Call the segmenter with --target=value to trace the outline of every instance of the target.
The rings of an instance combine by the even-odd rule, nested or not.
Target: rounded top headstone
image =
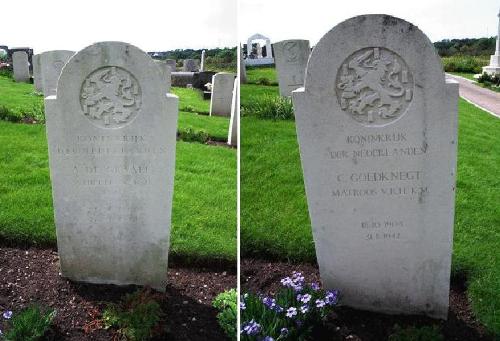
[[[153,108],[144,108],[147,97],[162,98],[162,81],[155,63],[145,52],[130,44],[121,42],[100,42],[87,47],[73,56],[64,67],[59,79],[57,99],[78,99],[67,104],[75,111],[79,112],[98,128],[113,129],[121,128],[129,124],[137,118],[141,113],[154,112]]]
[[[312,52],[307,65],[304,85],[306,93],[331,100],[331,104],[364,126],[383,126],[399,119],[405,115],[412,104],[415,92],[423,88],[440,86],[444,88],[445,78],[441,63],[432,43],[422,31],[407,21],[387,15],[376,14],[353,17],[337,25],[320,40]]]

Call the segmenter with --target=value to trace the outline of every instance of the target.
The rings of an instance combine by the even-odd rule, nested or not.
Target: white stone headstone
[[[212,91],[210,107],[210,116],[215,115],[221,116],[225,116],[229,117],[231,114],[231,106],[233,90],[234,80],[235,75],[233,73],[221,72],[216,74],[212,78]]]
[[[59,77],[64,66],[68,61],[75,53],[75,51],[58,50],[44,52],[40,56],[41,72],[41,76],[43,80],[43,92],[45,97],[55,95],[57,91],[57,86]]]
[[[43,93],[43,82],[41,70],[41,54],[35,54],[37,55],[33,55],[32,59],[33,67],[33,72],[34,86],[36,91],[40,93]]]
[[[235,77],[233,87],[231,107],[231,116],[229,125],[228,140],[227,144],[233,146],[237,146],[237,142],[238,130],[237,132],[238,122],[239,94],[238,90],[239,84],[239,79]]]
[[[349,19],[339,24],[324,36],[313,50],[307,66],[304,87],[292,93],[309,210],[322,282],[329,289],[340,289],[343,304],[362,309],[391,313],[422,314],[445,319],[448,311],[451,257],[454,214],[457,136],[458,83],[446,80],[440,60],[430,40],[414,24],[386,15],[364,15]]]
[[[165,91],[166,93],[170,92],[171,86],[171,68],[165,61],[161,60],[154,60],[154,61],[159,68],[162,73],[162,79],[164,79],[165,87]]]
[[[200,72],[206,71],[205,70],[205,62],[206,54],[206,50],[202,50],[201,57]]]
[[[178,97],[164,92],[164,81],[150,56],[134,46],[119,42],[105,42],[92,45],[75,54],[64,68],[59,80],[57,95],[45,98],[46,122],[58,248],[62,275],[73,280],[95,283],[129,284],[146,285],[164,291],[166,286],[175,160],[176,133],[178,112]]]
[[[291,92],[303,86],[304,82],[304,76],[310,51],[309,40],[285,40],[274,44],[274,56],[279,85],[280,95],[283,96],[291,96]]]
[[[183,71],[186,72],[194,72],[198,70],[197,64],[195,59],[185,59],[183,62]]]
[[[14,80],[17,82],[24,82],[29,83],[30,81],[29,62],[27,53],[23,51],[17,51],[12,54],[13,66]]]
[[[498,15],[498,29],[496,43],[496,47],[494,55],[490,55],[490,63],[487,67],[483,67],[483,73],[487,73],[491,75],[496,74],[500,74],[500,9]]]
[[[166,59],[165,61],[167,65],[169,65],[171,69],[171,72],[176,72],[176,60],[172,59]]]

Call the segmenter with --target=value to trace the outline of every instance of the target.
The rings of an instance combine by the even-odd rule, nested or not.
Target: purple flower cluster
[[[2,317],[5,319],[11,319],[13,314],[13,312],[9,310],[8,310],[4,312],[3,311]],[[0,330],[0,336],[4,335],[3,334],[2,330]]]
[[[300,272],[293,271],[292,277],[287,277],[281,280],[281,284],[285,287],[288,287],[293,289],[297,292],[299,292],[303,290],[304,286],[304,278]]]
[[[261,325],[256,322],[252,319],[251,321],[244,324],[242,329],[241,332],[243,334],[249,335],[250,336],[254,336],[261,332]]]
[[[327,305],[336,305],[338,301],[338,291],[336,290],[332,290],[334,291],[327,291],[324,300]]]
[[[276,300],[270,297],[264,297],[262,300],[264,305],[268,308],[275,311],[279,313],[283,311],[283,308],[276,303]]]

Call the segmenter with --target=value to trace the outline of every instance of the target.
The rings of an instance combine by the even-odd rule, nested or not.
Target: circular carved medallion
[[[364,48],[353,53],[343,62],[341,68],[337,74],[336,85],[336,93],[341,109],[357,121],[367,126],[381,126],[394,121],[404,114],[412,100],[414,85],[413,76],[406,63],[401,57],[394,52],[382,47]]]
[[[134,76],[126,70],[115,66],[110,66],[98,69],[88,75],[82,85],[80,95],[80,102],[84,115],[95,125],[102,128],[120,128],[133,120],[136,116],[141,107],[142,93],[138,82]]]

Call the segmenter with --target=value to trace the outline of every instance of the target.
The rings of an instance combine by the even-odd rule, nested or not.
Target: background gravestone
[[[363,15],[342,22],[324,36],[313,50],[307,66],[305,87],[292,92],[309,210],[322,281],[326,287],[341,289],[343,304],[363,309],[391,313],[424,314],[445,319],[448,311],[452,240],[453,232],[456,163],[458,83],[446,81],[440,61],[431,42],[417,27],[403,20],[385,15]]]
[[[43,91],[43,81],[41,71],[41,61],[40,54],[35,54],[37,55],[33,55],[33,74],[34,86],[36,91],[42,93]]]
[[[175,72],[176,70],[176,60],[172,59],[166,59],[165,61],[167,65],[169,65],[171,69],[171,72]]]
[[[171,68],[165,61],[161,60],[153,60],[160,69],[162,73],[162,79],[164,79],[165,87],[165,93],[166,93],[170,92],[171,86]]]
[[[24,82],[29,83],[30,81],[29,65],[27,52],[22,51],[17,51],[12,54],[13,66],[14,80],[17,82]]]
[[[159,290],[165,290],[167,270],[174,174],[178,100],[177,96],[164,93],[164,81],[153,61],[146,53],[131,45],[119,42],[104,42],[92,45],[75,54],[66,65],[60,77],[57,95],[45,98],[46,122],[58,248],[62,275],[73,280],[95,283],[131,284],[148,285]]]
[[[243,84],[247,82],[246,66],[243,56],[242,48],[240,48],[239,51],[239,74],[240,82]]]
[[[276,69],[277,70],[280,94],[282,96],[291,96],[291,92],[304,85],[304,76],[310,51],[309,40],[285,40],[280,42],[273,44]]]
[[[210,107],[210,115],[227,116],[229,117],[231,114],[231,106],[233,90],[234,83],[234,79],[235,75],[232,73],[221,72],[216,74],[212,77],[212,91]]]
[[[235,77],[232,95],[231,112],[230,124],[229,125],[228,140],[227,144],[233,146],[237,146],[237,130],[239,118],[238,116],[239,100],[238,88],[239,84],[239,79]]]
[[[186,72],[193,72],[197,71],[198,68],[197,63],[195,59],[186,59],[184,60],[183,61],[183,71]]]
[[[60,50],[54,50],[45,52],[40,55],[41,74],[43,81],[43,92],[45,97],[55,95],[57,90],[57,83],[63,67],[67,62],[75,53],[74,51]]]

